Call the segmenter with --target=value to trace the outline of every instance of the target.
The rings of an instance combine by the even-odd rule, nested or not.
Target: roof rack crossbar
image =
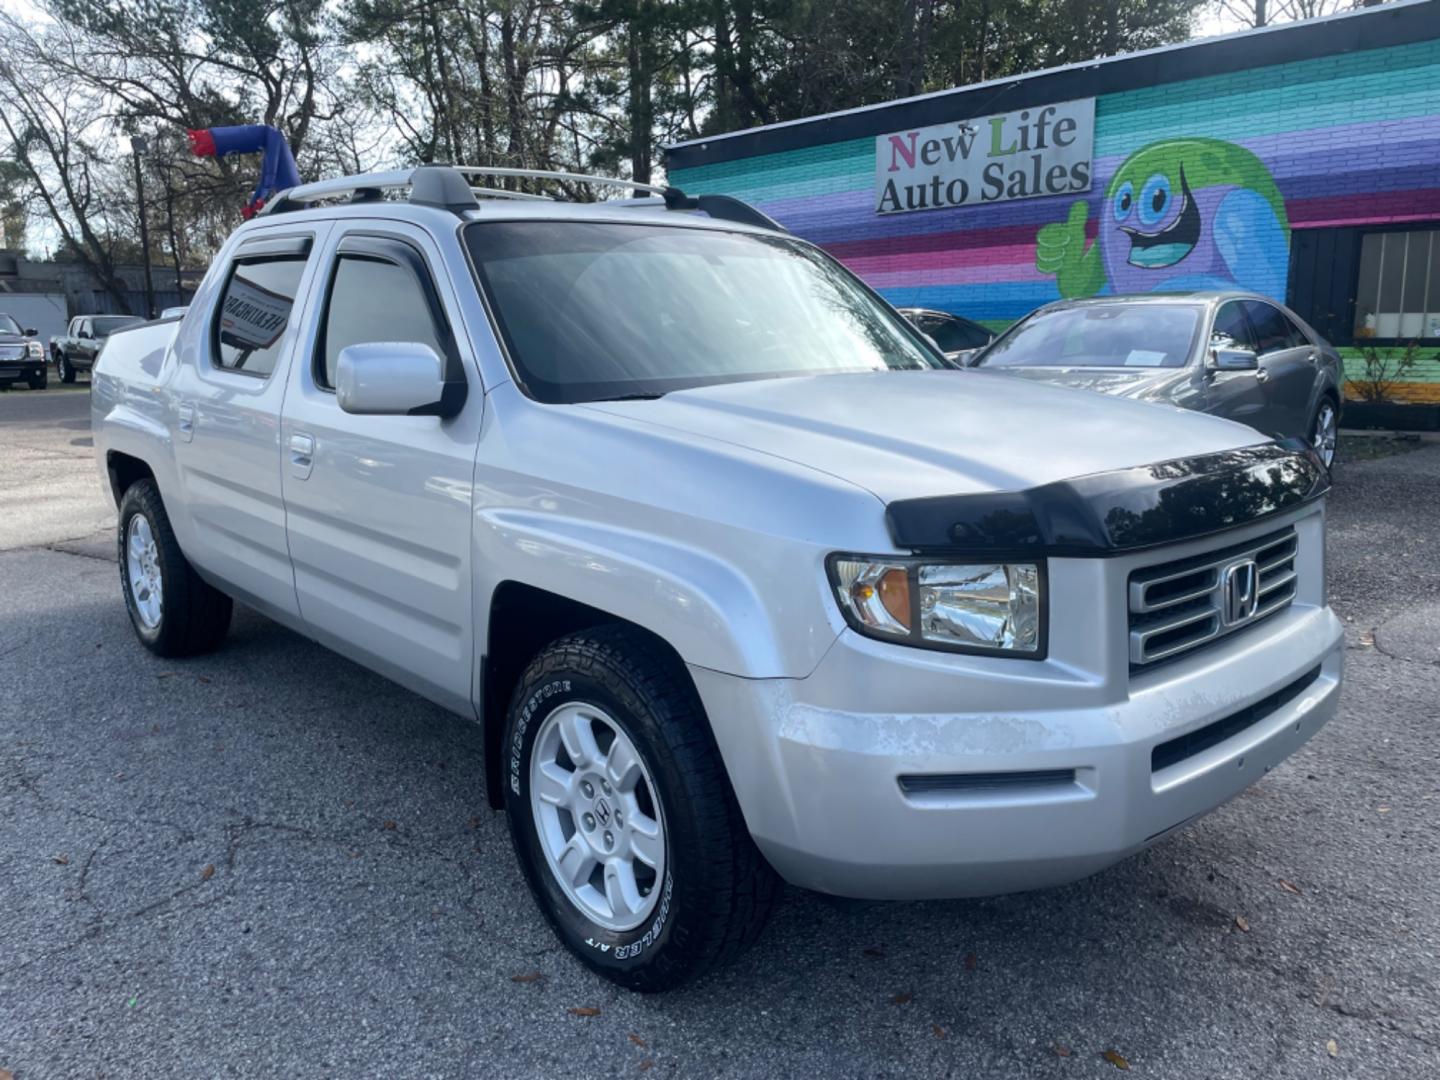
[[[508,167],[476,166],[456,164],[449,166],[458,172],[502,177],[561,180],[626,188],[665,197],[667,193],[677,189],[617,178],[563,171],[531,169]]]

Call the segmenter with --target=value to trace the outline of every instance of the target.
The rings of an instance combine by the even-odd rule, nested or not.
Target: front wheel
[[[69,362],[66,355],[62,352],[56,354],[56,362],[57,376],[63,384],[74,384],[76,377],[76,370]]]
[[[119,508],[118,557],[122,588],[133,627],[142,644],[161,657],[189,656],[215,650],[227,635],[232,613],[232,599],[202,580],[183,555],[175,538],[156,484],[151,480],[141,480],[126,489]]]
[[[1326,397],[1321,400],[1312,422],[1310,436],[1312,445],[1327,469],[1333,466],[1336,456],[1338,436],[1338,412],[1332,399]]]
[[[514,844],[532,893],[563,944],[589,967],[620,985],[645,992],[677,987],[734,955],[758,935],[779,893],[779,881],[749,837],[701,704],[682,667],[643,632],[624,626],[592,628],[558,640],[541,652],[526,670],[511,702],[503,745],[507,754],[506,809]]]

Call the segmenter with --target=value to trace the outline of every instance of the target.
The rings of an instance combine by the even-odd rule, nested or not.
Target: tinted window
[[[1216,314],[1213,325],[1210,346],[1217,349],[1238,349],[1258,351],[1255,338],[1241,302],[1231,301],[1221,305]]]
[[[1192,305],[1103,303],[1038,312],[1013,327],[979,358],[980,367],[1016,366],[1177,368],[1185,365],[1193,347],[1200,309]]]
[[[629,396],[652,396],[686,388],[758,378],[896,369],[929,369],[943,366],[904,321],[833,260],[807,245],[784,238],[697,228],[614,223],[525,221],[475,224],[466,229],[467,242],[511,358],[528,392],[546,402],[574,402]]]
[[[100,335],[107,335],[122,328],[143,323],[143,319],[133,316],[104,316],[93,319],[94,332]]]
[[[13,334],[17,335],[21,333],[21,328],[13,318],[7,314],[0,314],[0,333]]]
[[[215,364],[222,368],[267,377],[274,370],[283,338],[292,314],[305,264],[301,257],[237,262],[222,296],[215,329]]]
[[[421,283],[409,269],[387,261],[360,256],[344,255],[337,262],[326,315],[321,351],[323,362],[316,371],[317,380],[324,387],[333,388],[339,353],[346,346],[370,342],[401,342],[427,344],[442,358],[446,352]]]
[[[1279,309],[1272,305],[1257,301],[1245,301],[1258,345],[1258,353],[1262,355],[1275,351],[1296,347],[1304,342],[1298,331]]]
[[[948,353],[983,347],[990,341],[990,335],[983,327],[955,317],[927,315],[917,317],[916,322],[921,329],[936,341],[942,351]]]

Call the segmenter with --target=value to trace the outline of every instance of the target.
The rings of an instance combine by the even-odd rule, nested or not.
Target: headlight
[[[1043,563],[952,563],[915,559],[845,555],[832,555],[826,564],[841,610],[850,626],[866,636],[928,648],[1041,659],[1045,650],[1043,579]]]
[[[40,342],[32,340],[27,342],[27,353],[30,358],[40,360],[44,359],[44,349]]]

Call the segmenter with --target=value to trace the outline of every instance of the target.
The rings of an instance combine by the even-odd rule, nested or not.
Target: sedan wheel
[[[1338,427],[1335,405],[1328,399],[1322,401],[1317,411],[1312,428],[1312,445],[1328,470],[1333,464],[1336,454]]]

